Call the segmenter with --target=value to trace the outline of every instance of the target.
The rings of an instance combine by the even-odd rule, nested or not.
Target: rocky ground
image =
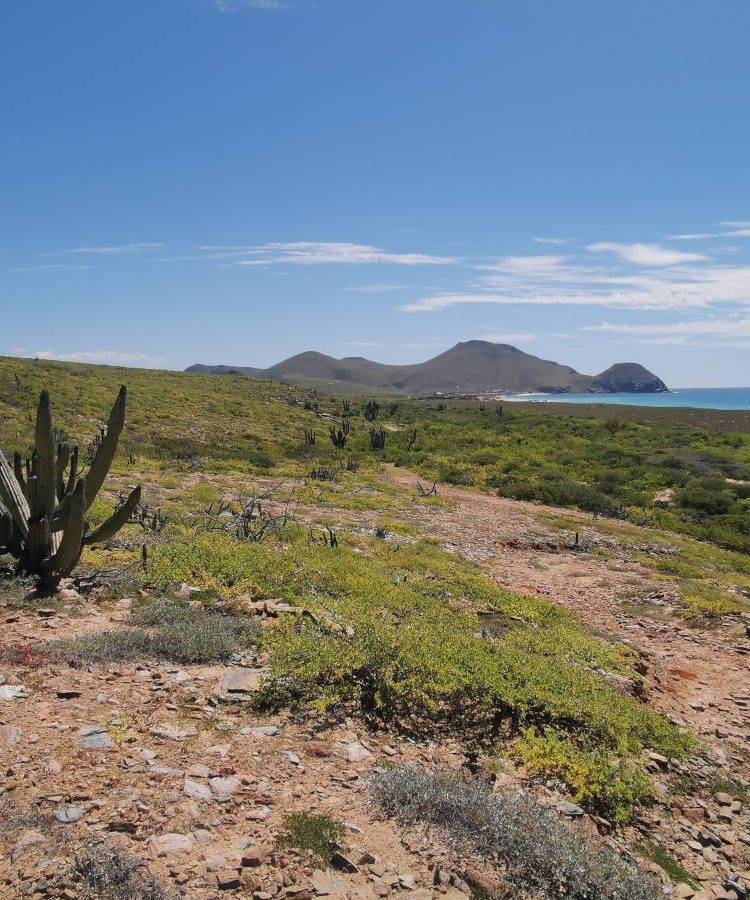
[[[433,833],[407,830],[379,817],[368,801],[367,778],[373,767],[395,762],[456,769],[475,763],[457,743],[417,743],[385,731],[367,731],[355,720],[326,724],[288,714],[258,718],[248,700],[261,681],[264,659],[244,661],[248,665],[174,668],[134,663],[75,669],[44,655],[43,641],[103,630],[128,616],[129,598],[108,604],[70,589],[48,608],[19,607],[0,595],[0,816],[0,897],[158,897],[158,893],[90,893],[92,864],[102,877],[126,857],[141,861],[131,877],[147,885],[150,871],[168,896],[207,898],[237,894],[263,900],[319,896],[382,897],[403,893],[418,898],[468,895],[470,882],[499,897],[505,894],[499,877],[467,854],[455,854]],[[694,728],[704,740],[698,758],[678,768],[655,753],[650,761],[661,799],[630,828],[619,830],[571,805],[559,785],[532,780],[523,769],[509,764],[496,780],[497,788],[524,787],[568,817],[573,827],[617,847],[659,843],[697,882],[677,886],[676,897],[741,899],[750,889],[750,768],[747,749],[750,730],[749,643],[744,623],[734,620],[700,631],[667,614],[670,588],[617,552],[606,558],[587,551],[601,536],[589,518],[582,516],[579,547],[563,545],[536,507],[446,487],[439,491],[453,502],[448,508],[416,507],[405,515],[480,565],[502,584],[549,597],[574,609],[593,628],[627,641],[640,652],[650,688],[649,703]],[[341,851],[330,868],[310,854],[276,846],[290,812],[327,813],[345,825]],[[411,490],[417,478],[401,470],[389,470],[386,477]]]

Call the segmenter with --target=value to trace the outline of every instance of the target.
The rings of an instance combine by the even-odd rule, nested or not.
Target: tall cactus
[[[78,448],[65,443],[55,443],[49,394],[45,390],[41,394],[37,411],[34,452],[25,462],[19,452],[14,453],[12,468],[0,450],[0,553],[9,552],[17,561],[17,573],[38,576],[45,585],[52,586],[72,572],[79,560],[84,546],[108,540],[126,523],[140,502],[141,488],[137,486],[112,516],[93,532],[89,530],[85,515],[103,484],[115,455],[125,419],[126,388],[122,386],[109,416],[106,430],[85,477],[78,473]]]

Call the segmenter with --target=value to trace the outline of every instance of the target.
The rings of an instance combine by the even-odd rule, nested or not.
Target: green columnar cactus
[[[137,486],[113,515],[94,531],[89,531],[85,515],[103,484],[115,455],[125,419],[126,389],[122,387],[110,414],[105,432],[85,477],[78,473],[78,448],[64,443],[55,444],[49,394],[45,390],[41,394],[37,412],[34,450],[31,457],[24,462],[20,453],[14,454],[12,467],[0,451],[0,553],[10,553],[17,561],[17,573],[38,576],[45,585],[51,586],[70,574],[78,563],[84,546],[108,540],[127,522],[140,502],[141,488]]]

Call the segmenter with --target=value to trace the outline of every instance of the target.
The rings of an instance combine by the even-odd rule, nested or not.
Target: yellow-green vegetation
[[[622,755],[588,745],[585,738],[577,740],[559,730],[549,729],[543,732],[532,726],[513,747],[513,755],[522,761],[530,772],[560,778],[572,789],[574,802],[581,803],[621,822],[630,820],[635,805],[654,797],[652,783],[641,767],[628,760],[626,747]]]
[[[294,813],[284,817],[283,824],[283,832],[277,837],[277,847],[282,848],[291,848],[304,852],[309,851],[325,865],[329,865],[332,857],[336,851],[341,849],[341,842],[344,832],[343,825],[328,815],[317,815],[305,813]]]
[[[635,760],[645,746],[676,757],[687,751],[690,742],[677,728],[633,698],[622,697],[599,673],[610,672],[638,679],[633,654],[627,648],[595,638],[570,613],[551,603],[501,589],[469,565],[425,539],[396,547],[390,542],[351,536],[336,551],[290,533],[283,544],[239,545],[226,536],[206,535],[196,538],[185,533],[155,548],[150,576],[162,589],[183,581],[226,597],[283,598],[313,615],[281,617],[274,628],[262,631],[262,641],[272,653],[272,672],[260,699],[267,706],[306,706],[325,713],[355,710],[423,734],[452,729],[467,739],[491,743],[524,724],[552,725],[566,733],[572,743],[591,748],[589,771],[600,770],[613,754],[624,762],[613,762],[584,798],[624,820],[636,803],[650,798],[647,778],[638,778]],[[569,771],[571,785],[578,787],[579,771]]]

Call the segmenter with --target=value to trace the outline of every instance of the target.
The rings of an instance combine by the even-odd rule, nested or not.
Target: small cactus
[[[370,422],[374,422],[378,417],[380,410],[380,404],[376,401],[371,400],[367,402],[364,408],[363,413],[365,419]]]
[[[375,451],[384,449],[386,441],[386,431],[382,428],[370,428],[370,447],[372,451]]]
[[[348,438],[348,420],[344,420],[345,426],[347,427],[342,427],[336,428],[335,426],[331,426],[329,432],[330,438],[333,445],[336,449],[343,449],[346,445]]]
[[[53,586],[62,578],[71,574],[79,560],[84,546],[109,540],[129,519],[140,502],[141,488],[137,486],[112,515],[96,530],[90,532],[85,516],[103,484],[115,455],[125,417],[126,389],[122,387],[110,414],[106,429],[100,431],[86,477],[78,473],[79,449],[56,440],[52,424],[50,397],[47,391],[42,391],[37,411],[34,452],[24,463],[20,453],[14,453],[12,468],[0,450],[0,552],[8,552],[16,559],[18,574],[38,576],[45,586]]]

